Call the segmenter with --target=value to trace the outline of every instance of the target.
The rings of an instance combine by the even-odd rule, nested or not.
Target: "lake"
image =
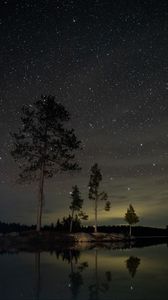
[[[6,300],[10,299],[25,300],[69,300],[78,299],[82,300],[101,299],[101,300],[110,299],[120,300],[135,299],[143,300],[148,299],[155,299],[162,300],[167,299],[168,291],[168,248],[166,244],[151,246],[142,248],[118,249],[113,249],[100,247],[78,251],[80,250],[67,249],[63,251],[59,250],[52,252],[31,253],[23,252],[10,254],[4,253],[0,255],[0,299]]]

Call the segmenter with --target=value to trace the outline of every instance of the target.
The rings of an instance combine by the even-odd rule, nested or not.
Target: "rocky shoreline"
[[[60,248],[65,248],[86,249],[94,247],[97,245],[101,246],[105,246],[114,248],[127,248],[137,245],[141,247],[144,245],[148,245],[152,243],[158,243],[167,242],[168,237],[144,237],[138,238],[132,237],[131,239],[121,234],[97,233],[85,233],[83,232],[70,234],[66,233],[41,232],[39,234],[35,232],[17,233],[12,233],[1,235],[0,238],[0,253],[4,252],[31,251],[48,251]]]
[[[76,244],[107,243],[120,242],[125,240],[124,235],[111,234],[103,233],[76,233],[72,234],[62,233],[48,233],[42,232],[38,234],[36,232],[20,234],[15,232],[0,236],[0,251],[7,250],[12,248],[21,249],[42,249],[46,250],[60,246],[75,246]]]

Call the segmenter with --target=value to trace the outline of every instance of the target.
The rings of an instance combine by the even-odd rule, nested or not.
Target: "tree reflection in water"
[[[79,256],[76,255],[76,250],[69,250],[69,254],[70,262],[69,260],[70,266],[69,283],[69,285],[68,285],[72,293],[74,299],[76,299],[79,293],[80,289],[83,284],[83,280],[82,273],[85,269],[86,268],[88,267],[88,263],[86,262],[85,262],[78,264],[78,259],[80,255],[80,251],[79,254]]]
[[[35,295],[35,299],[38,300],[40,299],[41,282],[41,277],[40,264],[41,266],[40,261],[40,251],[39,251],[35,253],[35,268],[36,280]]]
[[[126,261],[126,266],[128,270],[130,275],[131,275],[131,278],[135,278],[134,277],[140,264],[141,260],[140,258],[134,256],[130,256]],[[134,288],[133,281],[130,286],[130,290],[133,290]]]
[[[77,299],[81,288],[84,283],[83,272],[88,266],[88,263],[85,261],[79,263],[80,255],[80,251],[75,249],[65,249],[63,250],[56,250],[55,252],[57,259],[61,259],[69,264],[70,268],[69,278],[68,282],[68,286],[72,294],[73,299]],[[102,277],[102,271],[100,278],[98,267],[98,250],[99,249],[95,248],[94,257],[94,266],[93,283],[88,286],[89,294],[89,300],[98,300],[100,295],[108,291],[110,287],[110,283],[112,279],[111,271],[107,270]],[[130,289],[132,290],[134,289],[133,282],[133,278],[135,277],[136,273],[141,261],[138,257],[134,256],[130,256],[126,261],[126,267],[128,270],[131,277]],[[40,300],[41,284],[40,263],[40,251],[35,254],[35,264],[36,278],[35,299]]]
[[[99,299],[99,294],[101,293],[105,293],[109,288],[109,283],[111,280],[111,272],[109,271],[108,270],[105,274],[105,281],[104,279],[103,283],[99,277],[98,272],[98,250],[96,247],[95,252],[95,268],[94,283],[89,286],[89,300],[95,300]]]
[[[79,263],[80,256],[80,252],[79,251],[74,249],[69,249],[71,250],[68,250],[57,252],[57,258],[61,257],[64,261],[67,260],[67,261],[70,265],[69,284],[68,285],[71,291],[73,298],[73,299],[77,299],[78,295],[79,295],[80,289],[84,283],[84,278],[83,280],[82,272],[88,267],[88,263],[86,262]],[[94,274],[94,283],[89,285],[89,299],[92,300],[96,300],[99,298],[99,294],[101,293],[105,293],[109,288],[109,284],[111,281],[111,273],[110,271],[106,271],[104,275],[105,275],[103,280],[99,278],[98,269],[98,250],[96,247],[95,252]]]
[[[57,259],[62,259],[63,261],[67,261],[70,266],[69,283],[68,285],[72,293],[73,297],[73,299],[76,299],[80,290],[80,288],[83,284],[83,280],[82,273],[88,266],[87,262],[78,263],[80,256],[80,251],[73,249],[66,249],[64,250],[56,250],[55,252]],[[36,300],[40,300],[41,284],[41,267],[40,269],[41,262],[40,255],[40,251],[35,253],[35,272],[36,276],[35,293],[35,298]]]
[[[132,278],[135,276],[137,269],[140,264],[140,260],[141,262],[140,258],[132,256],[130,257],[126,260],[126,266]]]

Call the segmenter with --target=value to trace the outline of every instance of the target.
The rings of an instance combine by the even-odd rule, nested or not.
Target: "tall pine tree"
[[[22,113],[20,130],[16,133],[12,133],[13,141],[13,148],[11,153],[14,159],[19,162],[20,171],[20,180],[22,181],[31,182],[38,179],[39,186],[38,201],[37,224],[37,231],[40,231],[41,227],[42,213],[44,197],[44,182],[46,178],[50,178],[55,174],[61,171],[78,170],[79,168],[78,163],[74,160],[75,158],[74,151],[80,148],[80,141],[77,139],[73,129],[66,129],[65,124],[70,120],[70,116],[68,112],[62,104],[56,102],[54,96],[41,96],[41,99],[36,101],[33,105],[23,106]]]
[[[80,192],[79,190],[77,186],[78,185],[76,185],[72,187],[71,197],[72,199],[71,203],[69,209],[70,207],[71,212],[71,216],[70,229],[70,234],[72,231],[72,229],[74,217],[74,212],[79,213],[82,208],[83,202],[83,198],[82,200]]]
[[[106,201],[105,208],[105,209],[107,212],[110,208],[110,203],[111,202],[107,201],[108,197],[107,193],[103,191],[100,192],[99,189],[100,183],[102,180],[102,175],[97,163],[96,163],[91,167],[91,171],[89,183],[89,199],[94,201],[95,205],[95,210],[94,208],[95,214],[95,224],[94,228],[96,233],[97,233],[97,222],[98,204],[99,200],[101,200]]]
[[[82,220],[86,220],[88,219],[88,215],[82,211],[83,201],[82,197],[81,199],[81,194],[77,185],[76,185],[72,187],[71,198],[72,200],[69,208],[70,208],[71,213],[70,218],[70,233],[72,232],[73,224],[75,218],[79,220],[82,219]],[[74,219],[74,214],[76,214],[75,217]]]

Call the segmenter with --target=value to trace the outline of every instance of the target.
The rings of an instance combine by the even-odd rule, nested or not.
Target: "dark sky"
[[[9,131],[18,129],[22,104],[30,104],[39,98],[41,94],[50,94],[55,95],[57,100],[64,104],[71,114],[71,123],[83,144],[83,151],[77,155],[83,168],[81,173],[72,175],[63,174],[46,183],[46,201],[43,222],[55,222],[57,218],[68,214],[68,208],[70,201],[69,195],[72,185],[77,184],[81,190],[85,201],[85,209],[89,214],[89,220],[92,224],[93,212],[93,203],[87,199],[89,170],[95,161],[100,165],[103,175],[102,187],[108,192],[112,205],[111,212],[103,212],[102,207],[99,208],[99,223],[124,224],[123,216],[128,206],[131,202],[140,216],[141,224],[163,226],[167,225],[168,201],[168,66],[168,2],[163,0],[133,1],[113,0],[49,0],[0,0],[0,9],[0,119],[0,220],[7,221],[15,221],[27,223],[35,222],[36,218],[37,196],[36,185],[20,186],[15,183],[18,171],[17,167],[10,156],[11,141]]]

